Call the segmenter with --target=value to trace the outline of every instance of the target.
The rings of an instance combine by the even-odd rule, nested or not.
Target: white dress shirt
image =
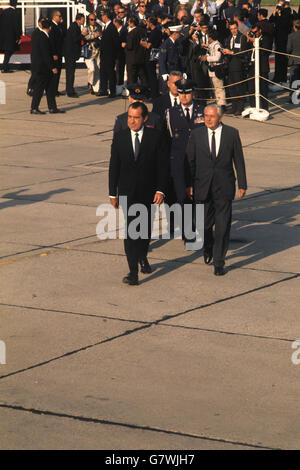
[[[190,109],[189,110],[190,119],[192,119],[193,109],[193,104],[189,105],[191,106],[187,106],[181,105],[185,116],[186,116],[186,109]]]
[[[218,127],[217,127],[214,132],[215,132],[216,151],[216,156],[218,156],[220,146],[222,130],[222,124],[220,123]],[[209,146],[211,152],[212,136],[213,130],[207,128],[208,132]]]
[[[179,96],[176,97],[174,96],[169,92],[169,95],[171,103],[171,107],[175,106],[174,105],[174,101],[176,100],[177,101],[177,105],[180,104]]]

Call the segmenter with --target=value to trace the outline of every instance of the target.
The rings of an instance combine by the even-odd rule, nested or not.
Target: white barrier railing
[[[40,16],[40,12],[41,8],[66,9],[66,23],[67,29],[73,20],[74,20],[77,13],[82,13],[88,15],[85,5],[81,3],[77,3],[73,0],[33,0],[18,0],[17,8],[21,10],[21,14],[22,34],[25,35],[25,18],[27,9],[34,9],[35,13],[35,26],[37,26],[38,20]],[[0,0],[0,8],[5,8],[9,7],[9,1]]]

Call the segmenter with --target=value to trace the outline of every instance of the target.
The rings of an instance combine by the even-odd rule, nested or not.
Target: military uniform
[[[204,106],[193,101],[193,108],[189,123],[184,113],[182,105],[170,108],[166,111],[166,123],[170,140],[170,153],[171,175],[176,196],[177,202],[183,203],[186,197],[186,178],[185,163],[186,149],[191,131],[197,127],[204,125]]]

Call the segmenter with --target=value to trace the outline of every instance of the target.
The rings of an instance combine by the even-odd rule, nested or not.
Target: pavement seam
[[[33,414],[50,416],[59,418],[63,418],[96,424],[124,427],[141,431],[157,432],[177,436],[210,441],[253,448],[269,450],[280,450],[279,448],[275,448],[259,444],[255,444],[227,439],[214,436],[208,436],[200,434],[191,433],[168,429],[164,429],[159,427],[120,422],[99,418],[95,418],[58,412],[29,408],[19,405],[13,405],[2,403],[0,403],[0,408],[8,409],[16,411],[21,411]]]
[[[124,332],[109,338],[96,342],[96,343],[87,345],[68,352],[56,357],[47,360],[37,364],[34,364],[28,367],[11,372],[5,375],[0,376],[0,380],[40,367],[56,361],[103,344],[113,341],[151,327],[159,325],[165,321],[170,320],[194,311],[203,309],[237,298],[271,287],[280,283],[285,282],[300,277],[300,273],[295,275],[273,282],[232,296],[217,300],[208,304],[206,304],[188,309],[184,311],[168,315],[163,315],[160,319],[152,321],[133,329]],[[286,339],[287,342],[292,340]]]

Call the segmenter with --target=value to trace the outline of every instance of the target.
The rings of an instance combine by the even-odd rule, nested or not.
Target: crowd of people
[[[299,60],[290,61],[284,53],[299,54],[298,38],[288,45],[288,39],[291,34],[299,31],[299,13],[291,8],[288,1],[279,0],[270,16],[266,8],[260,8],[260,0],[218,0],[214,1],[200,0],[190,3],[186,0],[99,0],[79,0],[86,5],[88,16],[79,13],[67,30],[65,24],[65,11],[41,10],[44,14],[32,36],[32,70],[35,77],[37,69],[48,68],[47,76],[55,75],[50,91],[57,94],[63,55],[66,63],[66,92],[69,97],[79,97],[74,88],[76,63],[80,57],[84,57],[88,72],[88,88],[93,95],[114,98],[124,84],[131,85],[138,82],[147,87],[150,100],[154,100],[167,89],[167,79],[172,70],[180,71],[195,82],[197,98],[204,103],[212,97],[225,111],[239,116],[247,103],[254,107],[254,40],[259,37],[260,47],[260,94],[267,99],[269,89],[276,90],[276,85],[268,86],[267,80],[269,73],[269,56],[272,49],[279,53],[275,55],[275,71],[273,83],[287,86],[288,64],[293,66],[291,75],[294,81],[299,78]],[[16,10],[17,0],[10,0],[11,7],[0,14],[0,48],[5,52],[2,73],[10,72],[9,59],[20,43],[20,29],[18,25]],[[40,45],[39,30],[44,30],[49,37],[49,47]],[[34,75],[28,86],[28,95],[33,93]],[[262,98],[260,107],[268,109],[268,101]],[[36,63],[41,61],[41,46],[44,54],[44,63]],[[230,108],[226,107],[227,102],[233,103]],[[49,25],[43,29],[42,24]]]

